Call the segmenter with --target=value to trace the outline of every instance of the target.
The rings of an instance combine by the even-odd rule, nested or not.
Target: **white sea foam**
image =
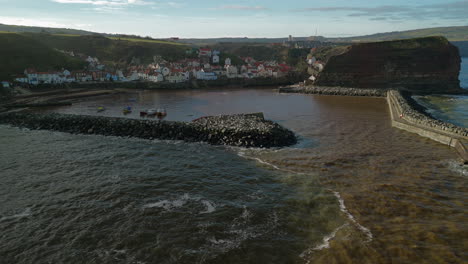
[[[373,235],[369,229],[359,224],[352,214],[348,211],[344,203],[344,201],[339,193],[335,191],[333,191],[334,195],[335,195],[339,202],[340,209],[356,227],[360,230],[365,234],[367,238],[367,242],[368,242],[372,241],[373,237]]]
[[[177,199],[173,200],[163,200],[155,203],[147,204],[142,207],[147,208],[155,208],[153,207],[163,208],[170,211],[170,210],[184,206],[190,199],[190,198],[189,194],[184,194],[184,195]]]
[[[337,228],[331,233],[323,238],[323,239],[322,243],[312,248],[310,248],[306,250],[300,254],[300,257],[304,259],[308,259],[311,254],[315,251],[324,250],[322,249],[330,248],[330,241],[336,236],[337,232],[344,228],[345,227],[349,225],[347,224],[345,224]],[[307,260],[307,263],[310,263],[310,260]]]
[[[215,211],[216,209],[216,208],[215,204],[209,201],[205,200],[204,200],[201,202],[205,205],[206,209],[207,210],[200,212],[204,214],[207,213],[211,213]]]
[[[31,215],[31,211],[30,208],[26,208],[23,212],[9,216],[5,216],[1,218],[0,217],[0,222],[13,219],[27,217]]]
[[[215,212],[216,208],[216,204],[214,202],[207,200],[203,200],[199,197],[195,197],[188,195],[190,194],[185,194],[180,197],[176,199],[172,200],[162,200],[157,202],[144,205],[143,208],[162,208],[168,211],[171,211],[177,208],[180,208],[184,206],[191,201],[200,202],[206,208],[199,213],[203,214]]]

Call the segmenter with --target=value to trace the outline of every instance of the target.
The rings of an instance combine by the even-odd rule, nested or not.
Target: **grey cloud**
[[[393,20],[410,19],[430,19],[432,18],[449,20],[464,19],[467,17],[468,11],[468,0],[464,0],[462,1],[451,2],[444,4],[437,4],[413,6],[405,5],[385,5],[374,7],[352,7],[348,6],[336,7],[318,7],[306,8],[298,10],[291,10],[297,12],[343,12],[347,13],[346,16],[353,17],[368,17],[373,21],[389,19]]]

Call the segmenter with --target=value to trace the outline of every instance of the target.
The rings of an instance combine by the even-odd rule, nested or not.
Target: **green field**
[[[152,39],[137,38],[123,37],[108,37],[109,39],[116,40],[120,40],[134,42],[154,43],[159,44],[178,45],[180,45],[184,46],[187,44],[173,42],[160,40]]]
[[[14,75],[23,73],[24,69],[32,67],[42,71],[57,70],[64,68],[71,70],[81,69],[86,65],[83,61],[70,57],[55,50],[39,42],[20,34],[10,33],[7,34],[3,33],[0,36],[0,80],[12,80]]]

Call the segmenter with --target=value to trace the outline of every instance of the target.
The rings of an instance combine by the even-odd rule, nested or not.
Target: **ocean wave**
[[[373,237],[373,235],[369,229],[359,224],[352,214],[348,211],[344,203],[344,201],[340,194],[338,192],[334,191],[332,191],[338,200],[340,208],[340,209],[356,227],[360,230],[366,235],[367,239],[366,243],[372,241]]]
[[[152,208],[162,208],[166,210],[167,211],[172,211],[175,209],[180,208],[184,206],[190,202],[190,201],[199,202],[205,207],[205,210],[200,211],[199,213],[202,214],[211,213],[215,211],[216,211],[216,205],[214,202],[198,197],[193,197],[186,193],[178,198],[173,200],[163,200],[153,203],[151,203],[143,205],[144,210],[145,209]]]
[[[322,243],[312,248],[310,248],[306,250],[299,255],[300,257],[307,260],[306,264],[307,263],[310,263],[309,257],[313,252],[314,251],[319,251],[325,249],[330,248],[330,241],[335,237],[338,232],[339,231],[345,227],[349,225],[347,224],[343,224],[345,225],[340,226],[337,228],[331,233],[323,238]]]
[[[216,207],[215,204],[209,201],[205,200],[204,201],[203,199],[202,204],[204,204],[206,208],[206,210],[199,213],[205,214],[207,213],[211,213],[215,211],[216,211]]]
[[[27,217],[31,215],[31,211],[30,208],[26,208],[23,212],[9,216],[5,216],[0,218],[0,222],[9,220],[18,218],[22,218]]]

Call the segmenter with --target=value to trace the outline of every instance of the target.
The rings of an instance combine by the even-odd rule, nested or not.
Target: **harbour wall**
[[[468,163],[468,148],[467,144],[468,140],[468,129],[461,127],[435,119],[417,110],[420,106],[412,99],[407,95],[403,95],[400,91],[394,90],[390,90],[387,94],[387,100],[391,116],[392,125],[398,128],[433,140],[455,148],[460,156],[464,163]]]
[[[355,96],[385,97],[387,90],[383,89],[359,88],[337,87],[312,86],[290,86],[288,87],[281,87],[279,90],[280,93],[300,93],[307,94],[330,95]]]
[[[455,148],[462,159],[464,163],[468,163],[468,129],[449,123],[438,120],[425,113],[421,105],[412,99],[409,93],[395,90],[336,87],[302,86],[292,86],[280,88],[279,92],[284,93],[297,93],[327,95],[356,96],[386,97],[388,105],[390,110],[392,126],[422,136]]]
[[[298,140],[293,132],[271,121],[264,119],[262,114],[233,115],[204,117],[192,122],[160,121],[148,119],[137,119],[109,117],[62,114],[37,114],[25,112],[9,112],[0,114],[0,124],[6,124],[36,130],[49,130],[65,132],[76,134],[92,134],[110,136],[133,137],[146,139],[179,140],[190,142],[205,142],[215,145],[226,145],[244,147],[282,147],[295,144]]]

